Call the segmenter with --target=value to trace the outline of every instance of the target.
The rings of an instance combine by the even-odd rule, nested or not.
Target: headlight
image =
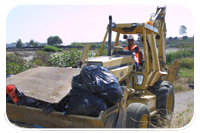
[[[143,83],[144,76],[140,74],[135,75],[137,76],[137,84],[140,85]]]

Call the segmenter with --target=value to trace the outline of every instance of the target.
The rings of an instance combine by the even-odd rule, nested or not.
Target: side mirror
[[[123,39],[127,39],[128,36],[125,34],[124,33]]]

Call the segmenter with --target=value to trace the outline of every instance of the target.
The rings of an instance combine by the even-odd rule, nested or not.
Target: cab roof
[[[143,34],[143,26],[146,30],[146,34],[151,34],[149,33],[153,32],[157,34],[158,34],[158,29],[148,24],[144,23],[134,23],[118,24],[112,23],[112,31],[118,32],[122,34]]]

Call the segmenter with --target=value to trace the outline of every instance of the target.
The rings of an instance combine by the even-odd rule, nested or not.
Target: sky
[[[109,15],[112,15],[113,22],[118,23],[132,23],[137,22],[142,23],[148,21],[152,13],[155,13],[157,6],[149,5],[86,5],[24,5],[15,7],[11,10],[7,17],[6,26],[6,42],[9,43],[15,42],[19,39],[21,39],[23,43],[28,42],[32,39],[37,42],[46,43],[49,36],[59,36],[62,40],[64,44],[69,44],[73,42],[95,42],[102,41],[105,33]],[[185,25],[187,28],[187,36],[194,36],[194,23],[193,16],[187,8],[180,6],[170,5],[166,5],[166,15],[167,37],[173,36],[171,37],[179,36],[179,29],[181,25]],[[113,39],[114,39],[115,35],[112,35]],[[123,40],[121,36],[120,40]]]

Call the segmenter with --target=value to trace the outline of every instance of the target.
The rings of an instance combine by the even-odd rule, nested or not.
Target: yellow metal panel
[[[100,57],[90,58],[87,62],[102,63],[103,67],[107,67],[107,68],[115,66],[126,65],[133,65],[134,61],[133,63],[133,59],[132,56],[123,56],[119,57],[111,56],[98,56]]]
[[[166,46],[166,40],[163,38],[165,38],[164,35],[165,34],[163,30],[164,29],[164,25],[163,24],[159,31],[160,39],[158,40],[159,48],[158,46],[159,50],[159,60],[162,62],[166,62],[165,50]]]
[[[54,111],[48,114],[44,113],[42,109],[17,105],[7,103],[6,106],[6,111],[8,119],[11,120],[29,124],[36,125],[48,128],[87,128],[104,127],[104,123],[101,117],[92,117],[77,115],[64,115],[63,113],[57,112]],[[105,111],[104,115],[108,114]],[[107,119],[105,116],[105,120]]]
[[[147,106],[150,111],[150,112],[155,111],[156,107],[156,96],[154,95],[144,95],[140,96],[129,96],[127,100],[127,108],[129,104],[139,102],[137,103],[142,103],[146,105],[147,105]]]
[[[147,85],[148,87],[150,83],[153,77],[154,77],[155,71],[152,71],[148,74],[150,75],[146,75],[148,76],[147,81]]]
[[[152,74],[151,79],[149,83],[149,86],[153,86],[158,80],[160,78],[161,74],[160,72],[153,72],[153,76]]]
[[[82,53],[81,60],[82,63],[84,64],[87,57],[87,54],[89,50],[90,46],[90,44],[86,44]]]
[[[156,49],[156,43],[155,39],[155,35],[152,31],[151,36],[151,40],[152,38],[151,42],[151,46],[150,47],[152,52],[153,60],[153,68],[154,66],[153,70],[156,71],[160,71],[160,67],[159,63],[158,56]]]
[[[109,71],[114,75],[115,75],[115,78],[116,76],[119,82],[121,81],[130,74],[133,68],[133,66],[126,66],[122,67],[115,69]]]
[[[125,128],[126,113],[126,108],[128,93],[127,89],[126,87],[123,91],[124,96],[120,103],[119,114],[117,125],[118,128]]]
[[[127,64],[127,62],[130,66],[132,64],[133,66],[133,58],[130,56],[125,56],[120,58],[118,57],[115,59],[114,57],[112,60],[108,60],[103,62],[103,66],[106,67],[117,66],[118,65]]]
[[[64,115],[63,113],[55,111],[51,112],[48,114],[44,113],[42,109],[24,106],[7,103],[6,104],[6,113],[9,120],[20,122],[28,124],[41,126],[47,128],[104,128],[111,128],[115,127],[116,121],[118,117],[120,103],[118,101],[118,103],[111,107],[100,113],[99,117],[94,117],[79,115]]]
[[[144,52],[145,64],[145,71],[148,73],[150,70],[149,55],[149,51],[146,40],[146,31],[144,27],[143,28],[143,40],[144,46],[143,44],[144,48]]]
[[[116,25],[113,29],[112,27],[112,31],[119,32],[122,34],[142,34],[143,29],[143,25],[145,27],[147,35],[148,34],[152,33],[150,32],[158,33],[158,32],[157,28],[154,27],[145,23],[135,23],[136,24],[136,28],[135,26],[133,31],[126,31],[125,33],[124,28],[132,28],[132,24],[134,23],[126,23],[128,24],[116,24]]]
[[[167,72],[155,71],[154,70],[151,74],[150,76],[149,74],[148,86],[153,86],[158,80],[162,75],[167,75]]]
[[[127,27],[131,28],[132,24],[133,23],[128,23],[124,24],[116,24],[116,27],[112,29],[115,30],[113,29],[118,29],[122,28]]]

